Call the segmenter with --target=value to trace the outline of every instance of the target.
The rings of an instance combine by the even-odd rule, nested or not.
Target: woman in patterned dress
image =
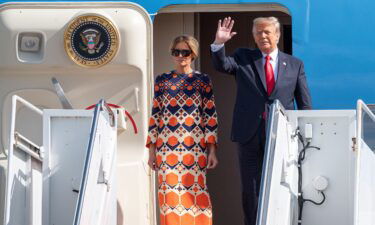
[[[156,76],[155,89],[151,118],[149,124],[149,133],[146,145],[149,149],[149,159],[148,163],[151,168],[158,171],[158,195],[160,210],[160,217],[161,225],[212,225],[212,207],[206,184],[206,170],[215,168],[219,164],[216,156],[217,140],[217,117],[211,80],[208,75],[192,70],[191,63],[198,55],[198,41],[192,37],[184,35],[175,38],[171,45],[171,53],[175,66],[175,70]]]

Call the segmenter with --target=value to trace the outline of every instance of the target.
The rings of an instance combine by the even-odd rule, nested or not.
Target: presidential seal
[[[76,63],[81,66],[94,68],[102,66],[111,61],[116,54],[119,47],[119,36],[116,27],[105,17],[97,15],[84,15],[74,19],[68,26],[64,35],[64,41],[65,49],[69,57]]]

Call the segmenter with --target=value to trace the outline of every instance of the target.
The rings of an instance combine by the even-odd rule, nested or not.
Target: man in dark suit
[[[227,73],[235,76],[237,87],[237,94],[234,108],[231,137],[233,142],[237,142],[242,186],[242,201],[246,225],[256,225],[256,219],[258,200],[261,177],[265,142],[266,137],[265,130],[265,123],[269,106],[276,99],[280,100],[285,109],[293,110],[295,101],[298,109],[311,109],[311,99],[307,83],[302,61],[292,56],[279,51],[277,46],[280,35],[280,24],[277,18],[273,17],[264,17],[256,18],[253,22],[253,36],[257,45],[258,49],[238,48],[232,56],[226,56],[224,44],[234,36],[237,32],[232,32],[234,21],[229,17],[219,21],[214,43],[211,45],[212,59],[215,69],[221,72]]]

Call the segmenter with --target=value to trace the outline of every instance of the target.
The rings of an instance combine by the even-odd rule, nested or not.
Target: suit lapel
[[[263,57],[260,51],[258,51],[259,53],[254,58],[254,63],[257,70],[258,75],[263,85],[265,92],[267,89],[265,75],[264,67],[263,66],[262,57]]]
[[[274,90],[273,91],[271,94],[272,95],[278,88],[281,84],[285,78],[287,63],[287,58],[283,52],[279,51],[278,54],[278,61],[277,78]]]

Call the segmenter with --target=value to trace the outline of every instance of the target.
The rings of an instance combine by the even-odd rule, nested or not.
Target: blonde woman
[[[149,133],[146,145],[149,149],[149,166],[158,172],[158,194],[161,225],[212,225],[212,207],[206,183],[206,170],[215,168],[219,164],[216,156],[217,142],[217,117],[211,80],[208,75],[193,70],[191,64],[198,56],[198,41],[190,36],[185,35],[174,38],[170,50],[175,67],[173,71],[156,76],[155,89],[151,118],[149,124]]]

